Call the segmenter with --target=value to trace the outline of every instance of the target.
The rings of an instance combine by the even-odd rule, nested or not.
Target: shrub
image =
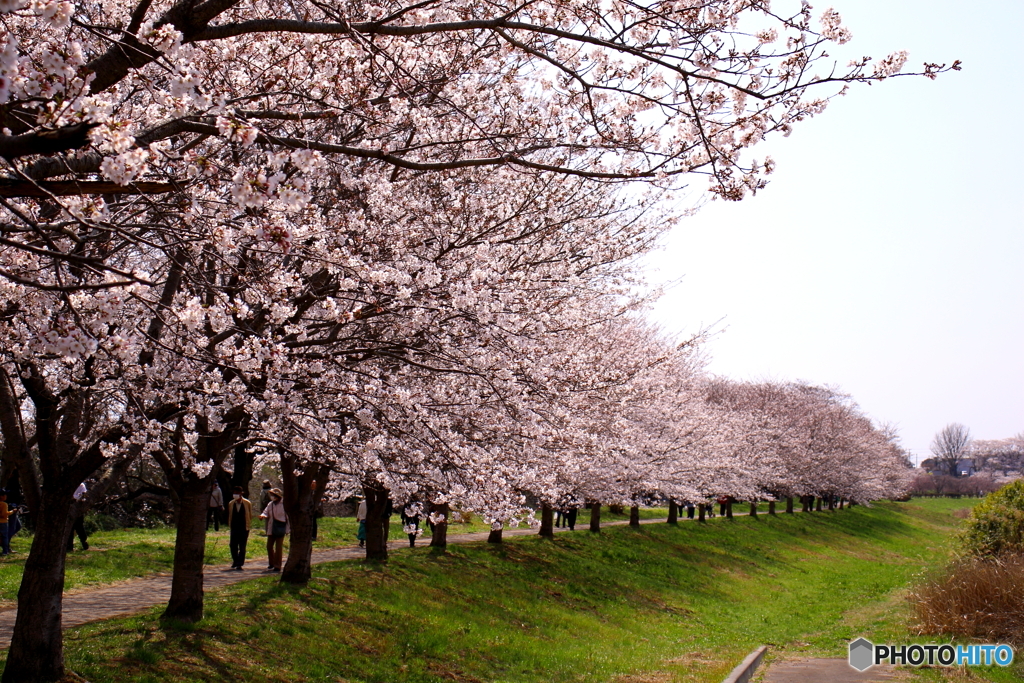
[[[974,508],[960,539],[964,550],[969,555],[980,557],[992,557],[1005,553],[1024,554],[1024,480],[1018,480],[987,496],[985,500]]]
[[[472,513],[466,511],[454,510],[451,513],[451,522],[457,524],[468,524],[472,522]]]
[[[1006,555],[997,559],[972,557],[964,558],[946,568],[943,573],[930,579],[911,595],[918,620],[918,631],[922,634],[947,634],[983,639],[989,642],[1007,642],[1019,645],[1024,644],[1024,580],[1024,555]]]
[[[87,534],[91,534],[97,531],[111,531],[123,528],[122,523],[116,518],[110,515],[94,511],[89,511],[85,517],[84,524]]]
[[[912,482],[909,493],[916,496],[945,496],[949,497],[980,496],[997,490],[1001,487],[987,474],[982,474],[966,477],[958,477],[942,474],[919,474]]]

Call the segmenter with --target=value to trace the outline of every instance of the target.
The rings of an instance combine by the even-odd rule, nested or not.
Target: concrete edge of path
[[[722,683],[748,683],[756,669],[762,662],[767,651],[767,646],[760,646],[746,657],[729,675]]]

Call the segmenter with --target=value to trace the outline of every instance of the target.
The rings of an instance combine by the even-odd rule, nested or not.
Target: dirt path
[[[773,663],[764,673],[762,678],[756,679],[761,683],[882,683],[899,680],[895,669],[889,665],[874,666],[862,673],[852,668],[845,659],[817,659],[784,660]]]
[[[70,628],[94,621],[133,614],[168,601],[171,588],[171,574],[159,574],[114,585],[78,591],[63,597],[62,628]],[[207,565],[204,569],[204,591],[210,591],[245,580],[269,575],[262,571],[264,557],[249,561],[244,572],[231,571],[222,566]],[[312,564],[318,564],[343,560],[357,560],[365,558],[365,551],[356,546],[313,552]],[[9,646],[17,613],[16,609],[0,610],[0,650]],[[486,541],[488,534],[481,532],[448,535],[448,542],[454,544]],[[534,529],[505,529],[503,537],[533,535],[538,532]],[[410,551],[407,540],[392,540],[388,544],[389,553],[401,550]],[[626,520],[603,523],[601,527],[626,525]],[[666,523],[664,519],[645,519],[641,524]],[[414,551],[427,548],[428,544],[424,542]],[[586,530],[587,524],[578,524],[579,529]],[[555,529],[560,533],[569,529]]]

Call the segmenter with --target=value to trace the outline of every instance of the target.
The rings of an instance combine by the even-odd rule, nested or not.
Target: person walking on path
[[[367,504],[365,499],[360,499],[356,513],[356,520],[358,524],[357,537],[359,543],[359,547],[365,547],[366,533]]]
[[[206,529],[209,530],[211,519],[213,523],[215,531],[219,531],[219,525],[221,514],[224,508],[223,494],[216,480],[213,480],[212,484],[207,517]]]
[[[413,502],[406,505],[403,509],[401,515],[401,520],[403,525],[403,529],[408,536],[410,548],[414,548],[417,537],[421,534],[420,523],[421,504]]]
[[[259,501],[259,509],[262,510],[270,503],[269,493],[272,488],[271,482],[268,480],[264,480],[261,489]]]
[[[87,533],[84,524],[84,514],[79,514],[74,518],[71,531],[70,531],[67,544],[67,549],[70,553],[74,548],[74,540],[76,533],[84,551],[90,549],[87,540]],[[83,481],[78,487],[73,495],[75,501],[79,501],[87,492],[87,487]]]
[[[252,513],[250,501],[243,497],[243,487],[235,486],[233,490],[233,498],[228,508],[229,545],[232,558],[232,570],[242,571],[246,555],[247,542],[250,530]]]
[[[574,507],[570,507],[566,513],[564,513],[568,528],[572,531],[574,531],[578,515],[578,508]]]
[[[11,554],[9,528],[9,520],[11,512],[7,503],[7,493],[6,489],[0,489],[0,546],[2,546],[2,556],[7,556]]]
[[[267,535],[268,571],[273,572],[280,572],[282,567],[284,537],[290,532],[290,526],[283,502],[283,495],[280,489],[274,488],[269,491],[270,502],[259,517],[265,520],[265,527]]]

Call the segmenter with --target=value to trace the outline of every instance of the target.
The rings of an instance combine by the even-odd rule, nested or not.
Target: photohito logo
[[[928,665],[955,666],[963,665],[972,666],[995,665],[1005,667],[1010,665],[1014,658],[1014,650],[1010,645],[1002,644],[965,645],[933,644],[893,645],[882,644],[876,645],[862,637],[849,643],[849,665],[858,671],[862,672],[875,665],[885,663],[915,666]]]

